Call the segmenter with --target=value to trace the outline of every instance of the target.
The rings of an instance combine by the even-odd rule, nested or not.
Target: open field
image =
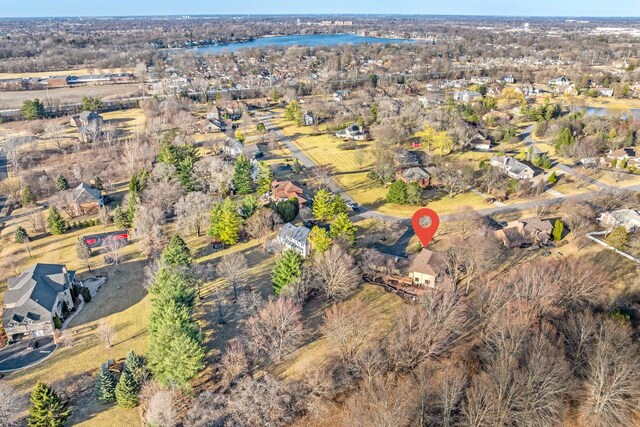
[[[47,90],[19,91],[0,92],[0,110],[11,109],[17,109],[21,107],[23,101],[38,98],[46,104],[50,101],[52,104],[61,103],[76,103],[81,101],[83,96],[95,96],[104,100],[135,96],[144,94],[144,87],[139,84],[135,83],[133,84],[101,85],[63,88]]]
[[[52,71],[15,73],[0,73],[0,79],[8,79],[21,78],[38,77],[61,76],[72,75],[79,76],[112,73],[133,73],[134,70],[130,68],[97,69],[93,68],[84,68],[80,69],[76,69]]]

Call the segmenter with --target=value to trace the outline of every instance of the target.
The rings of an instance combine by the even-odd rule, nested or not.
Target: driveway
[[[40,345],[35,350],[28,350],[27,348],[29,341],[27,340],[10,345],[0,350],[0,372],[7,372],[21,369],[40,362],[45,359],[56,350],[57,346],[53,341],[53,337],[43,337],[38,339]]]

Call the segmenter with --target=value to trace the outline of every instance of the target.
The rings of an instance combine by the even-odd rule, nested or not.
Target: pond
[[[291,35],[283,36],[263,37],[244,42],[234,42],[229,44],[208,46],[198,48],[199,52],[216,54],[226,52],[234,52],[242,49],[257,48],[299,46],[307,46],[311,47],[324,46],[333,46],[343,44],[382,43],[412,43],[416,41],[408,39],[382,38],[349,34],[310,34],[308,35]]]
[[[600,116],[604,117],[609,115],[611,110],[616,110],[605,107],[577,107],[573,109],[575,111],[584,110],[587,115],[594,116]],[[640,109],[636,108],[626,110],[633,116],[634,120],[640,120]]]

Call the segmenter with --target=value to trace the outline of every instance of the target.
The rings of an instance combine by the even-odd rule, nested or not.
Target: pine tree
[[[49,228],[49,232],[53,235],[59,235],[64,233],[67,228],[67,224],[65,220],[61,216],[56,207],[53,204],[49,209],[48,214],[48,218],[47,220]]]
[[[557,181],[557,176],[554,170],[549,176],[548,179],[548,183],[551,184],[555,184]]]
[[[250,217],[255,213],[259,206],[258,201],[253,195],[247,195],[243,200],[240,208],[241,214],[244,219],[248,219]]]
[[[113,220],[114,224],[117,228],[122,229],[126,229],[130,227],[131,223],[128,216],[126,212],[125,213],[119,205],[114,209]]]
[[[339,214],[331,225],[330,230],[330,237],[337,239],[343,239],[351,244],[355,243],[355,237],[356,229],[347,214]]]
[[[209,227],[207,231],[208,236],[215,238],[219,238],[220,232],[220,220],[222,209],[222,203],[214,203],[211,208],[210,217],[210,223]]]
[[[388,203],[403,204],[407,204],[407,186],[405,182],[401,180],[395,180],[389,188],[386,196],[386,200]]]
[[[271,184],[274,180],[274,176],[270,166],[262,161],[258,163],[259,172],[258,175],[258,186],[257,191],[259,195],[262,195],[271,192]]]
[[[138,355],[132,350],[127,354],[124,365],[126,370],[132,374],[135,380],[139,383],[144,376],[145,372],[145,361],[143,357]]]
[[[315,195],[313,201],[312,214],[317,218],[322,221],[329,220],[334,217],[334,207],[333,198],[332,194],[328,191],[324,189],[320,189]]]
[[[422,189],[417,183],[413,182],[407,185],[406,190],[407,199],[407,203],[413,205],[418,205],[422,203]]]
[[[55,329],[61,329],[63,324],[58,314],[55,314],[53,318],[53,321]]]
[[[66,190],[70,187],[66,178],[66,177],[60,174],[55,179],[55,190],[59,192]]]
[[[237,243],[239,238],[240,218],[235,204],[229,197],[221,204],[220,215],[218,225],[218,237],[223,244],[232,245]]]
[[[95,380],[94,389],[94,394],[97,400],[102,403],[109,403],[115,401],[115,391],[117,383],[118,382],[113,374],[108,369],[102,368],[98,373]]]
[[[336,194],[333,198],[333,215],[335,216],[339,214],[339,213],[343,213],[347,214],[348,212],[348,208],[346,203],[340,194]]]
[[[252,189],[252,185],[251,172],[252,167],[251,163],[244,155],[240,155],[237,159],[235,163],[234,174],[232,182],[235,190],[236,194],[247,194],[251,193]]]
[[[281,201],[276,204],[275,210],[281,218],[283,222],[290,222],[295,219],[299,212],[299,203],[297,199],[293,198],[286,201]]]
[[[563,231],[564,229],[564,225],[562,221],[558,219],[555,222],[552,234],[555,241],[560,241],[562,238]]]
[[[279,295],[283,288],[299,279],[302,274],[302,268],[303,258],[299,253],[293,250],[287,250],[277,259],[272,270],[271,278],[273,285],[275,294]]]
[[[31,404],[29,411],[28,425],[31,427],[63,427],[71,414],[68,408],[68,403],[59,397],[57,393],[51,388],[42,382],[38,382],[31,394],[30,400]]]
[[[35,204],[37,200],[36,196],[31,187],[27,185],[23,188],[21,196],[22,202],[22,207],[31,206]]]
[[[139,403],[139,399],[138,395],[139,391],[139,386],[132,374],[125,369],[122,373],[115,389],[115,395],[118,406],[125,408],[135,408]]]
[[[606,240],[610,245],[619,250],[623,250],[626,245],[628,241],[628,233],[624,226],[616,226],[609,234],[606,239]]]
[[[313,249],[320,254],[330,248],[332,244],[332,240],[327,231],[323,228],[314,225],[309,235],[309,240]]]
[[[23,244],[29,237],[28,233],[22,226],[18,226],[18,227],[15,232],[15,242],[19,244]]]
[[[178,235],[173,235],[169,243],[162,252],[161,257],[162,264],[172,267],[190,267],[192,262],[190,251],[183,239]]]
[[[189,389],[189,382],[198,372],[204,368],[204,360],[205,352],[199,338],[183,330],[178,330],[171,325],[162,327],[151,336],[149,348],[149,358],[150,366],[156,380],[167,386],[177,386],[183,389]]]

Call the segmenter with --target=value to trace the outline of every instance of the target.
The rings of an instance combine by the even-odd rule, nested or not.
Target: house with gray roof
[[[490,162],[491,166],[496,167],[510,177],[518,180],[533,179],[535,172],[532,168],[510,156],[494,156]]]
[[[71,291],[75,284],[75,272],[66,270],[66,266],[58,264],[43,264],[39,263],[30,267],[17,277],[8,279],[7,284],[8,289],[4,294],[3,317],[3,326],[8,337],[12,340],[28,339],[53,335],[54,329],[54,316],[62,320],[65,314],[65,309],[69,310],[74,307]]]
[[[285,223],[282,227],[277,237],[278,243],[284,247],[284,248],[294,250],[304,257],[307,257],[310,253],[310,246],[309,239],[310,229],[303,226],[296,226],[290,223]]]
[[[84,215],[97,214],[104,203],[102,192],[86,183],[82,181],[73,191],[73,203],[69,206],[67,208],[72,210],[75,216],[80,216]]]

